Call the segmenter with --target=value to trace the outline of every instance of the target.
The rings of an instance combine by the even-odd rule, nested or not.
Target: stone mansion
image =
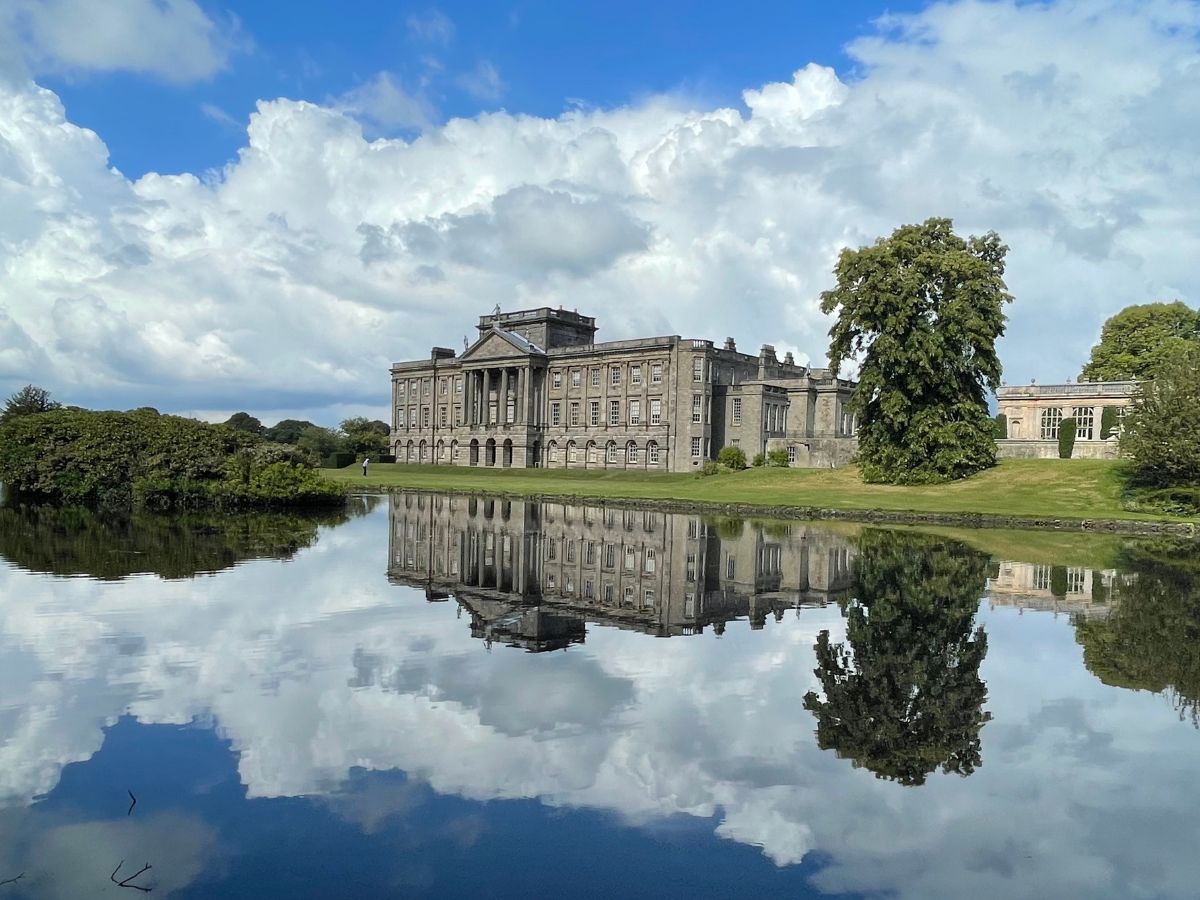
[[[605,468],[687,471],[715,458],[724,446],[743,448],[748,459],[771,450],[784,450],[792,466],[827,467],[848,464],[856,446],[854,419],[842,410],[855,385],[826,371],[795,364],[790,353],[780,362],[771,345],[763,345],[757,356],[738,352],[731,337],[720,348],[708,340],[666,336],[597,343],[595,318],[547,307],[481,316],[477,339],[458,356],[453,349],[434,347],[429,358],[391,366],[393,409],[392,443],[397,462],[471,466]]]

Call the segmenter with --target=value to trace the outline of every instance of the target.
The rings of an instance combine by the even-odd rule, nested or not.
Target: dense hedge
[[[993,419],[993,423],[994,437],[998,440],[1004,440],[1008,438],[1008,427],[1007,416],[1003,413],[997,413]]]
[[[0,426],[0,479],[19,494],[60,503],[138,506],[154,509],[222,508],[254,508],[342,504],[343,489],[323,480],[301,455],[289,447],[267,443],[257,435],[178,416],[161,416],[150,411],[100,412],[76,409],[60,409],[13,419]]]
[[[1112,406],[1105,406],[1102,410],[1101,418],[1100,439],[1105,440],[1112,436],[1116,430],[1117,426],[1117,408]]]
[[[1058,441],[1058,454],[1060,459],[1070,459],[1073,454],[1073,449],[1075,444],[1077,431],[1076,420],[1072,417],[1068,417],[1061,420]]]

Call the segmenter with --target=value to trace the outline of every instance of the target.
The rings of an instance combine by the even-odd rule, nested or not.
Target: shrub
[[[1115,433],[1117,425],[1117,407],[1105,406],[1102,410],[1101,418],[1100,437],[1102,440],[1107,439]]]
[[[1061,420],[1058,441],[1058,454],[1060,459],[1071,459],[1076,437],[1076,420],[1072,417],[1068,417]]]
[[[339,469],[352,465],[356,460],[356,454],[348,451],[341,451],[326,455],[320,463],[323,468]]]
[[[764,466],[766,459],[763,453],[757,453],[753,458],[752,465],[755,467],[760,467]]]
[[[700,468],[698,474],[701,476],[711,476],[720,474],[722,468],[716,461],[708,460]]]
[[[997,413],[993,420],[994,426],[994,437],[998,440],[1004,440],[1008,438],[1008,424],[1006,415],[1003,413]]]
[[[717,460],[718,463],[730,469],[738,470],[746,469],[747,465],[745,452],[739,447],[735,446],[726,446],[720,450]]]
[[[772,449],[766,455],[766,462],[768,466],[775,467],[786,467],[789,465],[788,452],[786,449]]]

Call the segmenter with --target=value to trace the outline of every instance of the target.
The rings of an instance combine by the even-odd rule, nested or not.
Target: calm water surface
[[[132,517],[0,506],[0,883],[0,899],[135,896],[138,885],[161,897],[655,896],[1190,898],[1200,895],[1200,730],[1200,569],[1191,547],[1094,537],[986,532],[937,533],[665,515],[655,511],[417,495],[355,500],[350,514],[320,519],[285,515]]]

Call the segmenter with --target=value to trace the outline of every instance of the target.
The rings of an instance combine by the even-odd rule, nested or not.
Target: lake
[[[667,513],[660,509],[410,494],[353,498],[347,513],[162,516],[0,505],[0,899],[135,896],[150,887],[155,897],[631,897],[1194,898],[1200,890],[1200,730],[1200,561],[1188,543],[1049,533],[893,530],[839,523],[753,521]]]

